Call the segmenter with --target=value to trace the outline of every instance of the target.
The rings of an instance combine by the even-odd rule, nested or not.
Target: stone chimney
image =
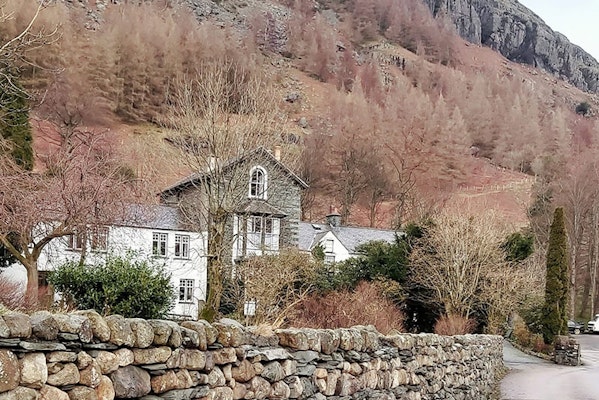
[[[326,216],[328,224],[333,228],[336,228],[341,226],[341,216],[338,211],[337,208],[331,205],[329,214]]]
[[[276,160],[279,161],[281,160],[281,146],[279,145],[275,145],[274,148],[273,154]]]

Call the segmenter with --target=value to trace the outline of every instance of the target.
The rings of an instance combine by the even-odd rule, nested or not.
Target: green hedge
[[[173,306],[175,299],[174,288],[163,266],[155,263],[151,260],[141,260],[136,258],[134,254],[129,254],[123,257],[108,255],[105,262],[89,265],[73,262],[66,263],[50,274],[48,280],[68,301],[72,301],[78,309],[94,309],[104,314],[118,314],[131,318],[136,317],[148,319],[164,317]]]

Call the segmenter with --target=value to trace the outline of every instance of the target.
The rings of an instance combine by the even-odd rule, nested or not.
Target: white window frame
[[[189,259],[190,249],[190,236],[182,234],[175,234],[175,240],[174,257],[184,259]]]
[[[92,251],[99,252],[105,252],[108,250],[109,230],[108,226],[100,226],[92,228],[90,247]]]
[[[280,239],[280,222],[279,225],[278,233],[277,235],[275,227],[277,224],[274,217],[263,217],[263,231],[264,231],[262,239],[264,248],[268,250],[278,250],[278,241],[276,244],[274,239]]]
[[[254,166],[250,171],[250,175],[248,193],[248,197],[251,198],[266,200],[267,199],[268,181],[268,176],[266,171],[263,167],[259,166]],[[260,181],[259,176],[263,179]],[[257,178],[255,180],[255,173]]]
[[[68,235],[68,239],[67,248],[72,251],[82,251],[85,246],[86,238],[86,233],[79,230],[75,230],[73,234]]]
[[[333,254],[325,254],[325,257],[324,262],[327,264],[331,264],[335,263],[335,255]]]
[[[194,286],[195,284],[194,279],[179,279],[179,303],[193,303],[194,299]]]
[[[334,240],[332,239],[326,239],[324,243],[324,252],[327,253],[334,253]]]
[[[67,236],[67,249],[71,251],[76,251],[80,252],[86,250],[94,252],[105,252],[108,250],[109,232],[109,226],[92,226],[79,229],[75,229],[74,233]]]
[[[255,253],[264,254],[261,252],[278,252],[280,248],[279,243],[281,235],[281,219],[272,216],[252,215],[245,217],[238,217],[237,222],[237,251],[239,255],[257,254]]]
[[[168,234],[163,232],[152,232],[152,255],[159,257],[167,257],[168,238]]]
[[[250,233],[262,233],[263,229],[263,218],[264,217],[260,216],[253,215],[248,218],[248,227],[247,232]]]
[[[245,239],[245,246],[247,251],[256,251],[260,250],[262,246],[263,224],[262,216],[251,215],[247,219],[247,225]]]

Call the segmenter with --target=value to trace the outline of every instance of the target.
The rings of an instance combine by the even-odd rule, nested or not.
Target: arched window
[[[249,196],[250,198],[267,199],[267,175],[265,170],[261,167],[253,167],[250,174]]]

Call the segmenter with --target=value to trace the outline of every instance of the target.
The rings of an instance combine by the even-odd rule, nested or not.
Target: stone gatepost
[[[554,362],[559,365],[565,365],[576,366],[580,365],[581,356],[580,351],[580,345],[575,339],[568,336],[558,336],[555,341],[554,354]]]

